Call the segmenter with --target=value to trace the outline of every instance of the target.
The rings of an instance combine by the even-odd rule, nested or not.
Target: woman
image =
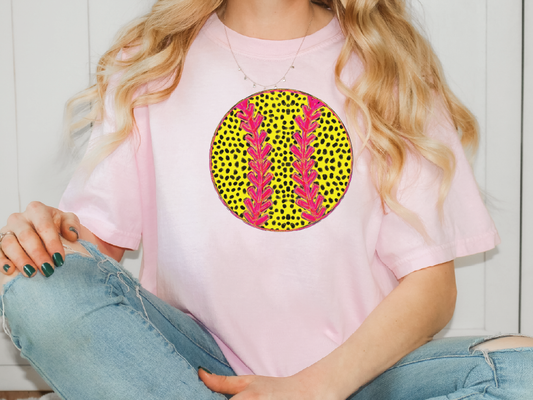
[[[516,337],[499,339],[466,338],[429,341],[450,320],[455,304],[454,258],[490,249],[499,242],[497,232],[482,203],[462,147],[476,148],[477,130],[474,118],[448,89],[431,48],[408,22],[404,1],[382,0],[327,1],[318,5],[304,0],[159,1],[147,16],[127,27],[99,64],[98,84],[79,96],[71,106],[89,100],[93,109],[81,125],[97,121],[86,162],[69,185],[58,210],[33,202],[24,214],[13,214],[1,232],[0,260],[6,274],[2,303],[7,331],[24,355],[62,397],[89,399],[216,399],[227,393],[237,399],[412,399],[481,397],[511,399],[531,398],[533,339]],[[117,264],[126,249],[137,248],[142,235],[145,257],[140,284]]]

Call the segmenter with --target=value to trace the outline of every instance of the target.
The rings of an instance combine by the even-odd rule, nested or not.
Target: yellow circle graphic
[[[213,183],[222,201],[234,215],[248,224],[261,229],[275,231],[292,231],[309,227],[329,215],[342,199],[351,180],[353,155],[349,136],[339,117],[322,101],[306,93],[290,90],[275,89],[257,93],[236,104],[223,118],[216,131],[211,145],[210,166]]]

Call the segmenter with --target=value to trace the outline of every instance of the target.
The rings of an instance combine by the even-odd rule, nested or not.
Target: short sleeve
[[[101,239],[116,246],[131,249],[137,249],[141,240],[142,220],[140,186],[136,161],[136,152],[135,141],[131,138],[125,141],[109,156],[97,165],[89,177],[80,169],[75,173],[61,199],[59,208],[66,211],[75,213],[83,225]],[[111,101],[107,98],[106,105],[106,117],[104,121],[93,128],[89,146],[102,136],[114,130],[114,115],[110,106]]]
[[[416,229],[396,214],[390,211],[384,215],[381,226],[376,249],[379,257],[392,271],[399,280],[413,271],[450,261],[456,258],[486,251],[496,246],[500,241],[496,228],[482,200],[471,168],[465,155],[456,131],[443,107],[438,106],[428,125],[428,135],[440,141],[453,151],[456,161],[456,168],[451,187],[443,206],[443,217],[439,213],[437,207],[440,181],[438,169],[424,158],[410,155],[405,166],[398,189],[397,197],[399,202],[408,209],[416,213],[425,228],[428,238],[424,238]]]

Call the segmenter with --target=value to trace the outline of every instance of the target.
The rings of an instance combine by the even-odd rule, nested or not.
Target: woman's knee
[[[488,340],[475,346],[472,350],[483,350],[488,352],[509,349],[516,348],[533,347],[533,338],[521,336],[510,336],[506,337],[502,337]]]
[[[38,337],[44,334],[51,334],[62,329],[80,313],[84,305],[89,306],[93,290],[99,286],[93,281],[98,280],[98,262],[83,249],[84,252],[67,252],[64,265],[57,268],[55,273],[47,279],[39,273],[30,279],[20,274],[9,279],[3,285],[4,292],[1,299],[2,310],[14,335],[25,334]]]

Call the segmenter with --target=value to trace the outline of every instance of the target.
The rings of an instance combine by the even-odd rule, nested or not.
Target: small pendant
[[[253,87],[254,88],[256,88],[256,84],[254,82]]]
[[[292,64],[290,68],[293,69],[296,67],[293,65]]]
[[[274,89],[277,89],[279,87],[276,85],[274,85]]]
[[[283,79],[282,77],[282,82],[286,82],[285,76]]]
[[[247,80],[247,78],[248,77],[244,76],[244,80]]]

